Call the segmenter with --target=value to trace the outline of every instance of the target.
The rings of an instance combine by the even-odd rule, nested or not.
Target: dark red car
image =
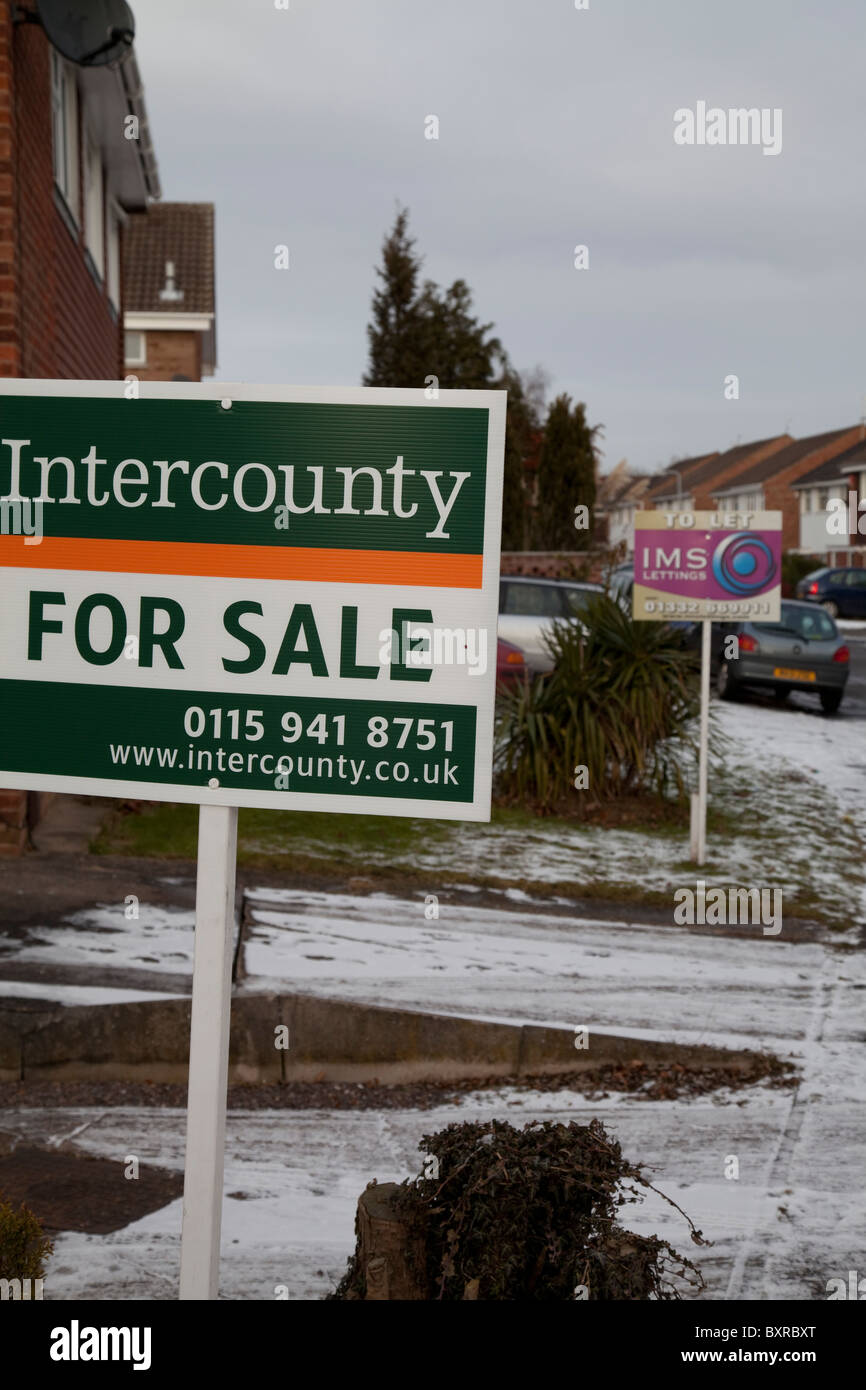
[[[502,638],[497,638],[497,683],[511,684],[526,676],[528,670],[522,650],[518,647]]]

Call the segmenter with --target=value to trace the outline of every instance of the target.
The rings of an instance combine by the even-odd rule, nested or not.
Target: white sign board
[[[505,413],[505,393],[368,389],[306,389],[241,385],[141,383],[133,397],[123,382],[56,382],[0,381],[0,692],[5,716],[0,731],[0,786],[239,806],[487,820],[490,806]]]

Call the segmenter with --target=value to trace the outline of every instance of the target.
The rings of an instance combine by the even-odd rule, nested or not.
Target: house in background
[[[143,380],[196,381],[213,374],[216,364],[214,226],[214,205],[209,203],[162,203],[131,226],[125,240],[124,261],[125,293],[125,372]]]
[[[866,535],[854,531],[846,537],[832,534],[828,528],[827,504],[832,500],[849,501],[849,494],[854,493],[859,502],[866,501],[866,427],[861,425],[856,431],[857,442],[799,477],[790,487],[799,502],[799,551],[814,555],[830,566],[853,566],[866,564]],[[866,507],[857,514],[858,520],[866,516]]]
[[[623,459],[611,472],[598,480],[597,485],[595,515],[596,520],[595,541],[599,544],[606,544],[612,548],[624,545],[629,554],[633,548],[634,520],[635,513],[641,509],[646,492],[651,480],[650,475],[633,473]]]
[[[70,63],[53,48],[40,24],[24,21],[22,10],[3,1],[0,7],[0,376],[101,379],[122,376],[122,241],[130,214],[141,213],[161,191],[151,142],[139,73],[133,51],[116,67],[88,67]],[[137,138],[127,138],[127,132],[137,127]]]
[[[110,67],[69,62],[53,47],[35,13],[0,0],[0,376],[5,378],[116,379],[123,376],[123,242],[128,230],[161,192],[134,50]],[[26,847],[30,828],[38,822],[52,794],[0,789],[0,854],[18,854]],[[0,498],[11,483],[0,470]]]
[[[661,512],[675,505],[678,510],[714,510],[713,493],[718,487],[734,480],[758,463],[792,442],[791,435],[784,434],[769,439],[736,445],[724,452],[707,455],[703,459],[687,460],[674,466],[680,476],[672,481],[667,476],[651,487],[648,494],[648,505]]]
[[[860,438],[860,426],[853,426],[793,441],[785,447],[769,455],[738,474],[735,480],[726,486],[716,486],[713,491],[713,506],[727,512],[754,512],[764,510],[779,510],[782,514],[782,550],[796,549],[800,544],[800,525],[798,499],[791,485],[806,474],[846,450]]]

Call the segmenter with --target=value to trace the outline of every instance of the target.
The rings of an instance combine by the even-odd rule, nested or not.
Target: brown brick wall
[[[0,2],[0,94],[11,91],[5,146],[0,123],[0,197],[4,191],[2,158],[5,150],[13,189],[9,207],[2,206],[16,247],[8,291],[18,303],[9,306],[10,320],[0,320],[0,371],[6,376],[101,379],[121,376],[121,332],[104,287],[97,283],[85,260],[83,225],[72,231],[56,202],[52,159],[50,47],[39,26],[23,24],[11,28],[8,7]],[[83,174],[80,160],[79,204],[83,208]],[[0,249],[4,239],[4,227],[0,220]],[[85,145],[79,130],[79,150]],[[0,251],[0,265],[7,260]]]
[[[201,333],[184,330],[155,330],[145,333],[147,364],[141,367],[128,366],[125,373],[137,375],[141,380],[170,381],[177,375],[182,375],[192,381],[201,381],[202,349]]]
[[[714,493],[733,484],[740,475],[760,462],[793,442],[792,437],[786,434],[770,441],[747,455],[732,466],[710,476],[707,480],[691,489],[687,481],[684,482],[684,491],[691,491],[693,496],[693,510],[706,510],[715,511]]]
[[[599,583],[612,561],[614,553],[607,549],[595,548],[591,550],[576,552],[501,552],[500,575],[555,579],[587,579]]]
[[[859,440],[861,427],[857,426],[823,447],[815,450],[763,484],[764,503],[766,510],[779,510],[783,513],[782,542],[783,550],[796,549],[800,544],[799,495],[791,489],[791,485],[813,469],[849,448]]]
[[[12,28],[10,7],[0,3],[0,376],[20,375],[20,349],[18,324],[16,219],[13,199],[15,184],[14,172],[12,95],[13,91],[11,50]]]
[[[11,25],[11,5],[0,0],[0,377],[109,379],[123,376],[121,320],[113,313],[104,287],[96,282],[85,260],[82,218],[78,228],[71,231],[55,199],[52,150],[50,49],[44,32],[35,24]],[[0,855],[20,853],[27,843],[27,792],[0,790]],[[78,197],[83,208],[83,175]],[[34,806],[41,807],[47,803],[42,797]],[[79,130],[79,151],[85,148]]]

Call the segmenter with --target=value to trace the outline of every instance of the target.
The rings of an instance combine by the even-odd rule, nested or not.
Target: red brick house
[[[802,474],[790,487],[798,499],[799,519],[799,552],[809,555],[832,567],[866,567],[866,536],[859,527],[866,529],[866,507],[860,512],[860,507],[866,500],[866,424],[861,424],[855,432],[857,439],[851,446]],[[850,529],[846,538],[833,534],[828,527],[828,505],[831,500],[844,502]]]
[[[124,248],[125,316],[125,371],[144,380],[179,380],[198,381],[213,374],[216,366],[214,208],[211,203],[161,203],[153,207],[146,218],[135,219],[128,228]]]
[[[712,454],[694,462],[690,466],[674,465],[680,477],[664,477],[650,488],[645,505],[662,512],[672,504],[683,510],[715,510],[713,496],[718,488],[738,478],[747,471],[793,442],[790,435],[784,434],[764,440],[737,445],[720,454]]]
[[[713,491],[713,505],[723,510],[736,512],[766,510],[782,511],[782,550],[796,549],[800,542],[799,500],[791,485],[809,472],[848,449],[860,439],[860,425],[796,440],[740,472],[725,486],[716,484]]]
[[[122,249],[124,230],[130,216],[141,212],[161,193],[134,52],[119,66],[86,67],[70,63],[53,48],[40,24],[20,6],[0,0],[0,377],[109,379],[123,376],[123,316]],[[0,853],[17,853],[26,845],[28,828],[40,815],[40,797],[17,791],[0,791]],[[0,491],[9,484],[0,475]]]

